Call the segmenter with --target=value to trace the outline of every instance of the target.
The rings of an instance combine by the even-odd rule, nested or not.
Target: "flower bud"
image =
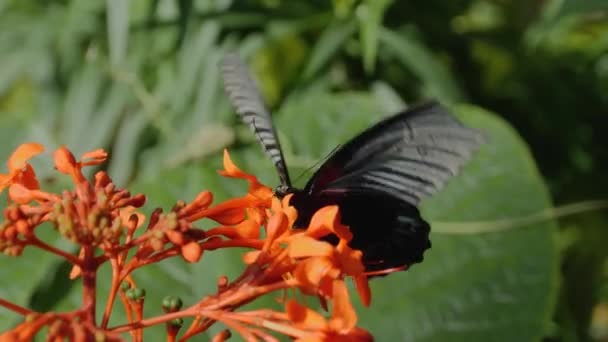
[[[162,307],[165,313],[166,312],[175,312],[179,310],[180,310],[183,305],[182,299],[176,296],[167,296],[163,299],[162,303]]]

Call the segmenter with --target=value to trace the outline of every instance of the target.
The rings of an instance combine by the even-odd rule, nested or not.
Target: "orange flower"
[[[260,235],[260,225],[255,220],[251,219],[246,219],[241,222],[235,225],[231,226],[222,226],[213,228],[207,231],[206,234],[208,236],[218,235],[222,235],[230,239],[258,239]]]
[[[373,337],[366,331],[356,327],[357,319],[356,313],[350,302],[347,288],[342,280],[334,280],[332,285],[333,289],[333,302],[331,318],[328,320],[316,312],[300,304],[294,300],[289,300],[286,304],[286,312],[289,319],[296,327],[311,332],[311,334],[296,340],[300,342],[327,341],[373,341]]]
[[[297,211],[294,206],[289,205],[290,200],[294,194],[287,194],[283,199],[279,199],[275,197],[272,198],[271,206],[271,210],[273,213],[282,212],[285,214],[288,220],[288,226],[292,228],[297,218]]]
[[[0,174],[0,192],[12,184],[19,184],[28,189],[38,189],[39,185],[32,167],[27,161],[33,157],[43,152],[44,148],[41,144],[35,143],[26,143],[17,147],[17,148],[11,155],[8,160],[7,165],[9,170],[9,174]]]
[[[190,241],[181,247],[181,253],[183,258],[187,261],[191,263],[193,263],[199,261],[203,253],[203,251],[201,247],[198,243],[194,241]]]
[[[328,329],[329,325],[326,319],[322,315],[311,309],[299,303],[295,299],[291,299],[286,302],[285,306],[288,317],[294,324],[297,327],[306,329],[323,331]]]
[[[344,282],[340,280],[334,280],[333,285],[333,301],[332,316],[329,323],[331,330],[341,334],[347,333],[355,327],[357,322],[357,317],[349,298],[348,290]]]
[[[317,240],[305,235],[297,235],[289,244],[289,256],[293,258],[311,257],[320,256],[331,256],[334,251],[334,246],[326,242]]]
[[[227,150],[224,150],[224,170],[217,171],[222,175],[226,177],[244,179],[249,182],[249,187],[248,194],[242,197],[231,199],[212,207],[197,211],[187,216],[188,220],[193,221],[205,217],[210,218],[224,225],[236,225],[242,223],[246,218],[250,218],[261,225],[266,217],[265,210],[270,207],[273,196],[272,189],[260,183],[254,175],[247,174],[241,170],[233,163]]]
[[[293,275],[298,282],[302,292],[312,295],[317,294],[323,298],[331,297],[332,293],[332,289],[331,285],[332,281],[339,278],[341,274],[341,272],[336,266],[335,262],[329,257],[312,257],[298,263],[293,273]]]
[[[231,159],[229,154],[227,150],[224,150],[224,170],[219,171],[220,174],[226,177],[235,178],[246,179],[249,183],[249,189],[248,193],[252,196],[258,199],[265,200],[270,200],[273,196],[272,189],[260,183],[255,175],[248,174],[239,169],[234,163]]]
[[[335,205],[327,206],[320,209],[314,214],[306,231],[307,235],[319,239],[329,234],[333,234],[349,243],[352,239],[352,233],[348,227],[340,223],[339,207]]]
[[[355,282],[356,288],[363,304],[369,306],[371,299],[371,294],[365,273],[365,268],[362,262],[362,252],[349,247],[348,242],[352,237],[352,233],[344,226],[339,223],[339,213],[336,206],[330,206],[319,209],[312,218],[310,227],[304,232],[293,234],[288,241],[288,248],[289,256],[293,258],[307,258],[297,265],[294,271],[295,278],[305,286],[305,291],[310,294],[317,292],[324,296],[331,296],[331,289],[327,289],[328,282],[345,275],[352,276]],[[337,245],[333,246],[327,242],[317,240],[331,232],[340,238]]]
[[[137,222],[135,228],[138,228],[144,224],[145,219],[145,215],[136,210],[137,208],[134,206],[126,206],[128,207],[120,208],[119,211],[119,216],[124,227],[129,227],[128,223],[131,219],[131,215],[135,215]]]

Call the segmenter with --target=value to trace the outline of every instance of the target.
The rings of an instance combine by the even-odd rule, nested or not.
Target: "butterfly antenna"
[[[325,156],[321,159],[317,161],[312,165],[303,171],[297,176],[296,176],[294,184],[298,182],[304,175],[308,173],[313,169],[314,169],[319,165],[323,163],[331,157],[341,146],[342,145],[337,145]]]

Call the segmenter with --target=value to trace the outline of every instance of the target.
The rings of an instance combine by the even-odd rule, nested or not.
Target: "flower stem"
[[[0,306],[4,307],[9,310],[13,311],[19,314],[24,316],[36,312],[29,309],[25,308],[1,298],[0,299]]]
[[[40,240],[36,236],[32,236],[28,237],[27,242],[31,245],[59,256],[65,259],[72,264],[76,266],[82,266],[82,262],[75,256],[69,253],[62,250],[56,248]]]
[[[82,270],[83,298],[83,307],[86,312],[86,320],[95,324],[96,300],[96,279],[97,263],[95,262],[94,251],[94,247],[90,246],[83,246],[84,253],[83,254],[81,270]]]
[[[112,267],[112,281],[109,295],[106,304],[101,324],[101,327],[105,329],[107,327],[112,310],[113,306],[120,284],[120,279],[119,274],[120,276],[119,264],[117,259],[110,259]]]
[[[169,313],[147,319],[145,319],[135,322],[118,326],[108,329],[108,330],[113,332],[120,333],[127,332],[136,329],[140,329],[159,324],[167,322],[174,319],[179,318],[193,316],[195,313],[195,309],[192,307],[187,309],[173,313]]]

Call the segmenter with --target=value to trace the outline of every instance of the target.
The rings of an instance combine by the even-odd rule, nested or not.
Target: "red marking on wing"
[[[329,166],[324,168],[323,168],[322,172],[318,175],[314,181],[313,185],[311,188],[311,192],[317,192],[321,191],[330,183],[339,177],[343,175],[343,169],[336,167]]]

